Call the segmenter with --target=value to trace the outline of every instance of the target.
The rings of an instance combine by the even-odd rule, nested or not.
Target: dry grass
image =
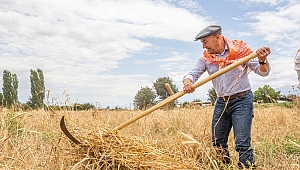
[[[0,110],[0,169],[90,169],[216,169],[237,169],[238,156],[234,149],[233,133],[230,135],[229,146],[233,162],[231,166],[218,165],[214,150],[211,146],[211,116],[213,108],[209,107],[189,109],[158,110],[117,132],[111,129],[141,112],[139,111],[120,111],[94,110],[82,112],[64,111],[52,113],[41,110],[29,112],[14,112],[4,109]],[[288,108],[276,106],[262,107],[255,108],[255,114],[252,131],[252,141],[259,169],[300,169],[300,122],[300,112],[298,108]],[[83,145],[76,145],[63,135],[59,126],[60,118],[65,114],[67,127],[77,139],[81,141]]]

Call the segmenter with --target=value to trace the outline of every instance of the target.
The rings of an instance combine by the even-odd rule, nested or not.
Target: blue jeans
[[[226,102],[222,99],[218,99],[214,108],[214,112],[212,120],[212,138],[213,146],[220,149],[229,157],[228,146],[228,137],[232,127],[234,134],[236,151],[239,152],[239,163],[242,163],[247,166],[250,164],[254,164],[253,150],[251,147],[251,134],[252,118],[254,117],[253,110],[253,94],[250,90],[246,95],[229,100],[227,105],[225,109]]]

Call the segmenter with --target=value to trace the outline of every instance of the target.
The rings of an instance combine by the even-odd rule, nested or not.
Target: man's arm
[[[183,89],[185,93],[193,93],[195,90],[194,86],[194,82],[196,82],[201,75],[206,71],[205,68],[205,64],[202,60],[198,60],[197,64],[196,65],[193,70],[188,73],[183,79]]]
[[[267,57],[271,52],[269,47],[262,47],[258,49],[257,50],[256,52],[258,56],[258,60],[260,64],[259,68],[261,72],[265,72],[269,71],[269,67],[270,67]]]

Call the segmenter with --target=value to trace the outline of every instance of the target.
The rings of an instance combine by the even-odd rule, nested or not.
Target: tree
[[[265,85],[261,88],[260,86],[254,93],[254,101],[260,101],[266,103],[271,103],[278,102],[276,101],[280,98],[281,94],[281,91],[277,91],[277,92],[272,88],[268,85]]]
[[[167,82],[170,86],[173,92],[176,93],[178,92],[178,88],[173,84],[171,79],[168,77],[160,77],[156,80],[157,81],[153,83],[154,88],[156,92],[157,97],[158,95],[159,100],[163,100],[170,96],[170,95],[165,86],[165,85]]]
[[[31,107],[36,108],[40,108],[44,106],[44,104],[43,102],[45,98],[45,91],[44,80],[44,76],[42,70],[38,69],[36,71],[31,69],[30,71],[30,75],[31,91],[31,96],[29,99]]]
[[[150,88],[147,86],[145,87],[140,89],[137,93],[134,98],[134,107],[140,109],[140,110],[145,109],[149,106],[153,105],[155,104],[155,100],[156,96],[154,91]]]
[[[75,103],[73,107],[73,109],[77,111],[78,110],[88,110],[93,109],[96,107],[92,104],[90,103],[78,104],[80,103]]]
[[[217,98],[217,96],[216,92],[214,88],[210,89],[208,91],[208,99],[206,100],[211,101],[211,102],[213,106]]]
[[[16,74],[11,74],[11,72],[7,70],[4,70],[3,75],[3,89],[2,87],[3,92],[2,96],[3,100],[3,105],[6,107],[10,107],[14,105],[18,104],[18,79]]]
[[[18,98],[18,83],[19,85],[18,79],[16,74],[12,74],[12,83],[13,89],[12,94],[14,101],[15,104],[19,103]]]
[[[167,83],[169,84],[171,88],[174,93],[174,94],[178,92],[178,88],[173,84],[171,79],[168,77],[160,77],[156,80],[157,81],[153,83],[154,88],[156,92],[156,94],[159,100],[158,100],[159,102],[165,99],[171,95],[169,93],[165,86],[166,82]],[[165,107],[175,107],[176,105],[176,100],[172,102]]]
[[[182,104],[182,107],[186,107],[190,105],[190,103],[186,101],[185,100]]]
[[[4,97],[3,99],[3,95],[4,94],[0,93],[0,106],[3,106],[3,101]]]

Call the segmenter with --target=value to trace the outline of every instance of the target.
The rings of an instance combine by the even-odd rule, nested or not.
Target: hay
[[[95,130],[89,130],[90,132],[86,134],[82,133],[80,137],[81,141],[84,141],[79,145],[75,145],[65,154],[68,158],[73,166],[72,169],[123,169],[121,170],[130,169],[197,169],[193,160],[171,153],[168,151],[158,147],[154,141],[145,141],[133,136],[123,134],[119,131],[116,131],[104,124],[102,124]],[[79,136],[73,132],[73,134],[75,136]]]

